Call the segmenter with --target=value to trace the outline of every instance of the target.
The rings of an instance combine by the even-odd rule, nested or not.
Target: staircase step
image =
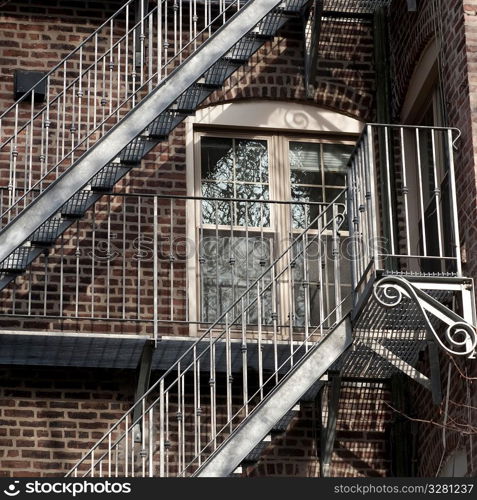
[[[138,136],[129,143],[120,153],[120,161],[125,164],[135,164],[139,163],[144,156],[147,142],[147,138],[140,136]]]
[[[167,137],[172,130],[187,117],[187,114],[174,111],[165,111],[158,116],[148,127],[149,131],[149,136],[157,138],[163,138]]]
[[[125,175],[129,172],[132,167],[132,165],[127,166],[127,167],[120,164],[111,163],[106,166],[97,174],[91,179],[91,189],[97,191],[111,191],[116,183]]]
[[[234,45],[230,51],[225,56],[230,59],[247,60],[268,40],[271,38],[257,33],[252,33],[247,35]]]
[[[30,252],[32,252],[32,247],[28,245],[29,246],[21,246],[15,249],[5,260],[0,263],[0,272],[17,273],[21,273],[25,271],[30,261],[29,258]]]
[[[209,85],[223,85],[224,81],[236,71],[243,63],[243,61],[238,61],[226,58],[222,58],[213,65],[204,75],[204,82]]]
[[[286,431],[288,427],[291,422],[299,413],[301,405],[297,404],[278,421],[273,427],[272,432],[275,433],[282,433]]]
[[[177,100],[173,106],[172,110],[187,114],[193,114],[201,103],[215,90],[220,87],[216,85],[210,85],[199,83],[197,83],[188,88]]]
[[[258,443],[246,457],[243,461],[243,463],[256,463],[261,457],[264,451],[271,443],[272,439],[271,434],[268,434],[262,441]]]
[[[279,8],[283,10],[284,11],[292,13],[297,13],[299,12],[305,7],[309,0],[285,0],[280,4]]]
[[[49,219],[44,223],[34,232],[30,238],[30,241],[34,244],[49,245],[53,244],[64,229],[62,227],[62,222],[65,222],[59,217],[56,216]]]
[[[289,16],[280,9],[276,9],[269,14],[258,24],[257,28],[257,32],[265,36],[274,36],[282,26],[286,23],[289,18]]]
[[[95,194],[89,190],[83,190],[78,192],[74,195],[62,206],[60,210],[60,214],[65,217],[81,218],[89,207],[95,202],[98,197],[93,195]]]

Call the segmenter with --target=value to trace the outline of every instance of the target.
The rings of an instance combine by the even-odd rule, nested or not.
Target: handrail
[[[321,212],[306,227],[292,242],[252,283],[220,316],[174,363],[146,392],[109,430],[72,469],[68,472],[67,476],[78,473],[78,469],[88,458],[92,456],[92,464],[89,472],[93,473],[95,466],[103,460],[106,455],[102,455],[98,459],[94,459],[94,453],[107,439],[109,443],[109,450],[120,443],[133,427],[143,419],[145,414],[152,411],[159,399],[146,406],[145,401],[157,388],[161,386],[161,394],[168,391],[185,373],[199,363],[205,352],[209,352],[211,357],[216,345],[220,339],[226,338],[227,349],[230,349],[230,327],[236,323],[238,319],[242,317],[242,329],[247,314],[257,302],[257,311],[261,311],[261,307],[258,303],[266,291],[286,272],[290,272],[295,266],[297,260],[307,249],[311,243],[304,244],[296,255],[291,255],[296,247],[314,226],[318,225],[321,220],[325,221],[318,233],[313,235],[311,242],[321,237],[323,230],[331,224],[334,234],[338,234],[339,228],[344,220],[344,213],[338,214],[335,202],[346,192],[343,191]],[[111,438],[113,432],[120,427],[123,422],[126,422],[126,429],[123,435],[113,442]],[[345,298],[336,303],[336,307],[320,322],[322,326],[331,315],[339,310]],[[283,269],[274,274],[274,268],[287,256],[288,260]],[[168,376],[173,374],[178,369],[178,376],[165,388],[165,381]],[[209,344],[207,350],[197,354],[198,344],[205,341]],[[213,332],[216,327],[223,324],[227,325],[219,334],[213,337]],[[141,416],[129,421],[129,416],[142,407]],[[271,282],[266,287],[262,282],[271,272],[274,276]],[[307,332],[305,339],[301,345],[307,346],[308,341],[317,331],[311,333]],[[247,298],[257,288],[257,296],[252,301],[248,300],[246,307],[244,305]],[[229,321],[230,314],[240,305],[242,306],[238,314]],[[278,383],[278,373],[276,369],[274,373]],[[327,215],[332,217],[329,221],[325,220]],[[261,320],[259,319],[258,328],[261,329]],[[192,355],[194,361],[187,363]],[[212,440],[216,440],[217,435],[215,434]],[[243,337],[242,342],[248,342]],[[290,357],[293,358],[293,348]],[[249,404],[248,398],[244,404]],[[185,466],[181,474],[185,473]],[[335,323],[339,320],[337,315]],[[199,455],[203,452],[199,449]]]

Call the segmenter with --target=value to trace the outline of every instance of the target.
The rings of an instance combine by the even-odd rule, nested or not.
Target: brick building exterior
[[[167,371],[167,353],[177,348],[174,340],[185,341],[198,336],[192,311],[187,239],[191,222],[187,197],[200,195],[190,184],[195,182],[190,167],[191,133],[242,137],[251,130],[239,122],[227,126],[198,123],[192,114],[157,145],[99,201],[65,231],[55,243],[1,291],[2,364],[0,371],[0,476],[64,476],[135,402],[145,347],[158,331],[153,307],[159,311],[159,342],[156,351],[164,356],[150,367],[151,385]],[[476,189],[475,122],[473,100],[477,2],[421,0],[413,12],[406,0],[394,0],[384,10],[386,30],[380,31],[377,12],[355,17],[331,16],[321,27],[316,75],[311,89],[305,79],[306,43],[303,26],[307,11],[291,19],[201,104],[196,116],[222,105],[263,104],[332,112],[362,124],[382,121],[383,112],[393,124],[422,125],[419,116],[404,117],[425,50],[436,40],[438,84],[442,99],[443,122],[431,125],[460,129],[455,157],[457,196],[464,277],[476,277]],[[475,429],[475,361],[441,353],[439,385],[443,396],[436,404],[429,390],[407,377],[342,376],[329,475],[345,477],[436,476],[459,453],[466,454],[466,475],[475,476],[477,468]],[[0,3],[0,110],[12,106],[15,69],[48,71],[126,2],[56,1],[11,0]],[[323,474],[324,425],[332,410],[325,403],[333,397],[331,384],[320,395],[305,399],[284,432],[272,434],[271,441],[254,463],[243,463],[242,476],[284,476],[317,477]],[[255,137],[288,136],[314,140],[321,135],[315,129],[305,130],[298,112],[289,130],[257,125],[251,129]],[[386,63],[390,95],[382,106],[382,76],[376,46],[387,39]],[[3,203],[7,204],[9,150],[0,157]],[[429,377],[431,359],[423,350],[415,366]],[[225,385],[216,405],[218,417],[227,420]],[[157,230],[161,239],[158,262],[152,256]],[[355,143],[357,133],[343,130],[344,142]],[[202,415],[212,413],[212,402],[203,400]],[[19,110],[28,118],[32,106],[26,101]],[[2,124],[7,137],[14,126],[7,118]],[[405,433],[408,440],[404,450],[395,445]],[[171,475],[182,459],[171,456]],[[192,404],[192,396],[186,394],[181,411]],[[403,179],[397,174],[394,188],[402,191]],[[81,109],[84,121],[90,117],[87,104]],[[120,19],[117,30],[129,29]],[[174,427],[170,441],[179,439]],[[108,38],[99,38],[99,45],[109,43]],[[32,107],[41,111],[44,102]],[[151,223],[157,213],[158,226]],[[152,10],[157,2],[147,2]],[[42,169],[40,160],[33,168]]]

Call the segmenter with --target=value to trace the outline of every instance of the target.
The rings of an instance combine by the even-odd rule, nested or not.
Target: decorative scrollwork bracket
[[[442,349],[455,356],[468,356],[472,358],[477,345],[477,333],[476,328],[456,313],[404,278],[396,276],[387,276],[377,281],[373,288],[373,294],[378,303],[387,308],[393,308],[402,303],[404,297],[410,299],[416,304],[420,311],[429,331],[434,337]],[[431,322],[430,313],[447,325],[442,339]]]

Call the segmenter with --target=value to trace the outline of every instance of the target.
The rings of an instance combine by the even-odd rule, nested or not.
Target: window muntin
[[[307,226],[319,213],[320,205],[312,203],[328,203],[346,188],[347,163],[353,148],[351,144],[276,136],[264,138],[224,136],[199,132],[200,177],[200,196],[220,198],[215,200],[200,202],[200,287],[201,321],[214,322],[256,279],[288,245],[293,233]],[[311,322],[316,325],[320,323],[320,317],[324,312],[318,306],[322,287],[327,296],[323,298],[326,310],[334,307],[335,292],[332,288],[332,262],[324,262],[331,254],[331,235],[324,235],[323,244],[326,248],[323,262],[308,260],[308,281],[313,285],[309,297],[312,313]],[[299,269],[303,267],[303,259],[298,259],[294,279],[294,324],[298,327],[304,324],[305,295]],[[256,323],[256,311],[252,311],[246,320],[250,324]],[[271,310],[271,296],[263,300],[264,310]],[[290,204],[266,203],[270,200],[289,200]],[[343,283],[343,293],[349,293],[349,280]],[[240,312],[232,310],[230,319]],[[311,203],[304,205],[293,201]]]

